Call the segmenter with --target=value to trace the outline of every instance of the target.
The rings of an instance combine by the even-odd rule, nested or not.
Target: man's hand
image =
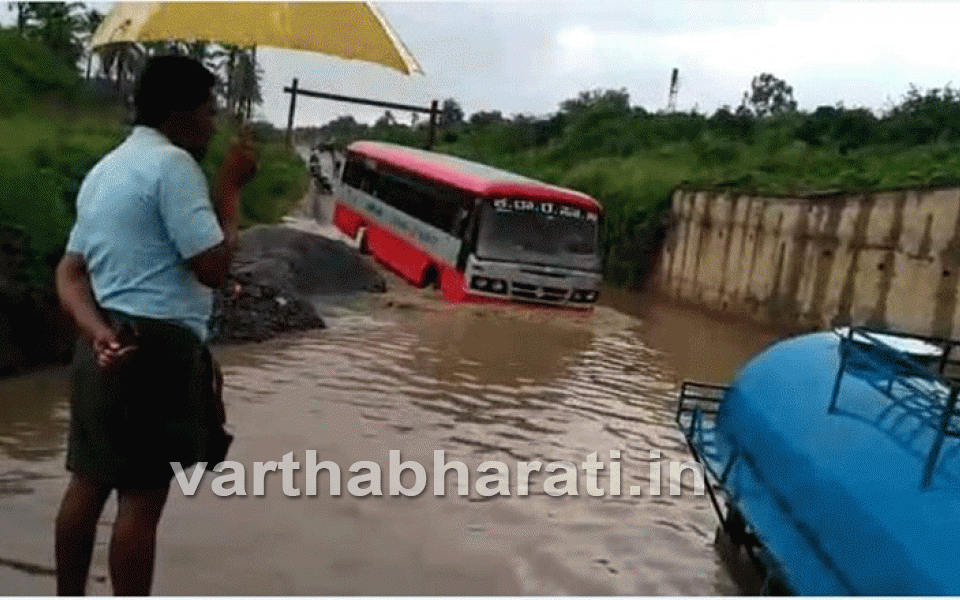
[[[79,254],[67,253],[58,266],[56,274],[56,283],[58,296],[62,305],[77,325],[80,335],[90,343],[97,355],[98,363],[105,368],[118,362],[137,347],[131,343],[122,345],[118,335],[105,320],[101,314],[94,298],[91,284],[84,260]]]
[[[132,344],[122,345],[118,338],[118,335],[110,327],[106,327],[92,334],[92,344],[97,356],[98,364],[104,369],[109,368],[124,361],[133,351],[137,349],[137,346]]]

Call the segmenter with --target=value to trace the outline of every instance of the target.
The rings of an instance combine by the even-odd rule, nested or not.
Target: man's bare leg
[[[149,595],[153,578],[157,528],[168,494],[169,486],[163,488],[142,490],[118,489],[118,511],[114,526],[109,552],[109,560],[114,595],[127,595],[144,596]]]
[[[110,487],[88,477],[73,474],[61,503],[56,523],[55,545],[57,582],[57,595],[77,596],[84,595],[94,546],[98,522],[104,505],[111,491]]]

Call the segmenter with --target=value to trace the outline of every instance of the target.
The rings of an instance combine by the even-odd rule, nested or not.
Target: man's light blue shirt
[[[126,140],[101,160],[88,174],[80,187],[77,203],[77,218],[65,250],[83,255],[90,276],[95,297],[101,307],[133,315],[170,321],[190,328],[205,342],[212,308],[212,291],[199,282],[188,267],[187,260],[221,242],[224,237],[209,197],[207,180],[196,160],[186,151],[174,145],[157,129],[137,125]]]

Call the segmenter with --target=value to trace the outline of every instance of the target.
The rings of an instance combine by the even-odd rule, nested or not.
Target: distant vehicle
[[[350,144],[335,190],[334,224],[349,237],[362,236],[361,245],[377,259],[416,286],[436,285],[448,300],[520,301],[579,308],[591,308],[598,299],[600,282],[599,225],[603,210],[597,201],[582,193],[550,185],[485,165],[437,153],[378,142],[362,141]]]
[[[329,178],[324,175],[322,171],[321,160],[322,153],[330,153],[335,170],[337,162],[333,144],[329,142],[324,142],[315,145],[311,149],[309,161],[309,169],[312,176],[316,182],[318,191],[325,193],[332,193],[332,187]]]
[[[755,567],[757,587],[743,592],[792,593],[800,595],[960,596],[960,413],[958,403],[960,364],[953,356],[960,341],[852,327],[799,336],[777,343],[749,361],[727,386],[689,382],[682,384],[677,419],[693,454],[706,470],[709,494],[721,521],[717,544],[743,559],[737,564]]]

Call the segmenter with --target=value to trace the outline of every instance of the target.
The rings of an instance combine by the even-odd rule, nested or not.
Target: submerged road
[[[247,466],[247,497],[221,497],[213,492],[213,474],[207,474],[194,497],[185,496],[175,484],[161,525],[154,593],[171,595],[600,594],[687,595],[735,593],[712,544],[716,521],[707,497],[696,495],[686,479],[680,496],[669,495],[669,462],[690,460],[673,420],[678,383],[685,378],[715,381],[727,379],[741,362],[775,338],[772,332],[687,310],[644,296],[607,289],[594,313],[580,315],[537,308],[452,305],[389,276],[386,294],[316,299],[328,329],[286,336],[264,343],[215,349],[226,374],[225,403],[236,442],[229,457]],[[63,467],[68,411],[64,367],[0,381],[0,589],[7,594],[54,594],[53,521],[67,479]],[[594,452],[610,467],[610,451],[620,451],[623,495],[590,496],[581,470],[578,496],[553,497],[543,492],[544,474],[532,477],[529,496],[516,495],[519,462],[569,461],[578,467]],[[293,480],[302,496],[285,495],[281,472],[268,475],[263,496],[254,496],[252,464],[280,460],[288,453],[303,464],[308,449],[341,467],[343,487],[339,496],[331,495],[328,475],[320,475],[317,496],[309,496],[303,471]],[[415,497],[389,496],[387,470],[391,450],[428,468],[428,489]],[[470,494],[459,497],[451,473],[443,497],[433,495],[433,459],[436,449],[469,467]],[[384,496],[358,498],[348,492],[349,466],[367,460],[384,467]],[[481,497],[474,487],[484,461],[500,461],[509,467],[508,496]],[[109,503],[94,555],[90,593],[108,594],[106,552],[114,504]],[[662,464],[661,495],[649,494],[652,462]],[[294,226],[317,228],[311,221],[292,220]],[[601,472],[600,485],[608,491],[610,482]],[[641,495],[629,495],[629,486],[640,486]],[[411,486],[412,472],[400,480]]]

